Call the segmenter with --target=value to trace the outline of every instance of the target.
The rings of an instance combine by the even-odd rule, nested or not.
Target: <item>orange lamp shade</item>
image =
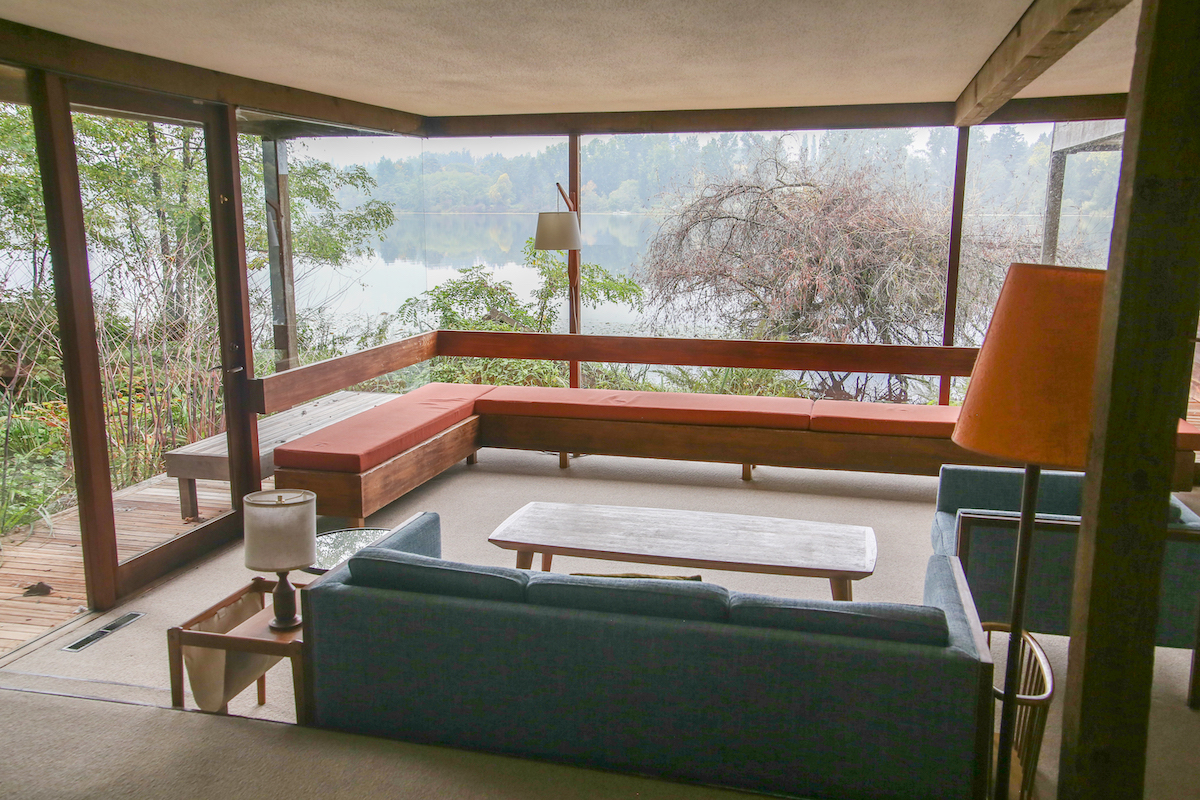
[[[1021,463],[1076,469],[1085,467],[1090,432],[1093,387],[1105,277],[1103,270],[1016,263],[1010,268],[972,374],[952,438],[960,447]]]

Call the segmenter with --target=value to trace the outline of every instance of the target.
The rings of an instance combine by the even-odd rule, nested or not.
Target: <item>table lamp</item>
[[[999,739],[994,798],[1007,798],[1011,762],[1027,574],[1041,466],[1081,470],[1085,468],[1091,427],[1092,396],[1105,277],[1103,270],[1016,263],[1010,267],[972,373],[952,439],[965,449],[1026,464],[1015,558],[1010,618],[1010,631]]]
[[[312,565],[316,560],[316,531],[315,494],[307,490],[282,489],[254,492],[244,496],[244,540],[245,564],[248,569],[276,573],[278,578],[273,594],[274,619],[270,623],[270,629],[278,631],[293,630],[301,625],[301,619],[297,612],[295,587],[288,581],[288,571]]]

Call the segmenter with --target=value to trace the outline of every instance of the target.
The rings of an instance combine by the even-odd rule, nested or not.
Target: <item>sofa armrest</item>
[[[923,604],[939,608],[945,613],[949,634],[949,646],[962,650],[991,669],[992,662],[987,642],[961,562],[956,556],[935,555],[928,560],[924,590]]]

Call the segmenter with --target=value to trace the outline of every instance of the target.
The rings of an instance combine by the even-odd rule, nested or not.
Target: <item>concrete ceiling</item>
[[[953,101],[1026,9],[1031,0],[590,0],[584,4],[545,0],[149,0],[0,0],[0,17],[103,45],[427,116],[774,107]],[[1026,97],[1127,92],[1137,17],[1135,1],[1019,94]]]

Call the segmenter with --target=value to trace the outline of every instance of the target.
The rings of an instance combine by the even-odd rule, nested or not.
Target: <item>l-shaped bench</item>
[[[743,464],[743,478],[749,479],[750,464],[937,475],[943,463],[1008,465],[1002,461],[967,451],[950,441],[959,407],[726,395],[433,383],[274,448],[275,486],[314,490],[319,514],[347,517],[362,526],[364,518],[463,459],[473,462],[478,448],[490,447],[644,457]],[[1195,449],[1200,449],[1200,430],[1181,420],[1177,445],[1176,480],[1179,488],[1191,487]]]

